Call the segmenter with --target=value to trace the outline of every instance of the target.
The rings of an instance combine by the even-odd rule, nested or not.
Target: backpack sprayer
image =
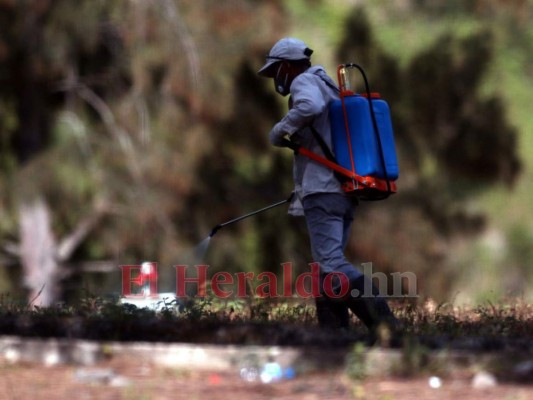
[[[382,200],[397,192],[396,180],[399,174],[389,107],[379,94],[371,92],[364,71],[358,64],[340,64],[337,69],[337,76],[339,84],[339,99],[332,102],[329,106],[331,131],[334,153],[329,149],[314,127],[310,127],[325,156],[320,155],[284,138],[284,145],[290,148],[297,154],[303,155],[332,169],[341,183],[342,189],[348,194],[363,200]],[[214,236],[220,229],[254,215],[291,202],[293,194],[288,198],[215,226],[206,240]],[[366,93],[358,94],[351,91],[347,74],[348,68],[357,68],[364,78]]]
[[[395,193],[397,189],[395,181],[399,177],[399,172],[389,108],[387,103],[381,99],[380,93],[372,93],[363,69],[359,65],[351,63],[338,65],[337,74],[339,86],[339,100],[332,101],[329,107],[330,121],[334,154],[312,126],[311,129],[323,152],[325,157],[312,152],[289,140],[285,140],[285,145],[293,150],[297,154],[303,155],[332,169],[341,183],[342,188],[347,194],[355,196],[363,200],[379,200],[384,199]],[[356,94],[350,89],[347,73],[348,68],[357,68],[361,73],[364,79],[366,94]]]

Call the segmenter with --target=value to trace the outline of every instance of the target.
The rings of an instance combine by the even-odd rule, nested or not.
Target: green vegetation
[[[34,337],[62,337],[98,340],[113,340],[174,341],[198,343],[275,345],[314,345],[340,347],[349,347],[357,343],[367,346],[368,340],[366,329],[355,317],[349,331],[330,331],[317,328],[314,307],[304,302],[274,302],[263,299],[225,300],[209,297],[192,302],[171,300],[162,302],[158,311],[127,304],[119,304],[116,300],[87,296],[75,303],[40,308],[17,303],[7,296],[0,298],[0,334]],[[395,302],[393,308],[404,329],[404,338],[392,338],[392,346],[416,346],[431,350],[448,350],[459,349],[477,351],[521,352],[525,355],[532,353],[531,340],[533,309],[530,305],[515,301],[501,305],[487,304],[475,307],[458,307],[451,304],[438,304],[431,300],[417,305],[411,303]]]
[[[378,1],[358,2],[361,13],[367,15],[370,35],[363,35],[365,19],[359,19],[354,25],[358,30],[347,36],[347,43],[351,43],[353,50],[337,60],[329,50],[339,43],[339,29],[353,13],[349,1],[294,1],[290,9],[294,23],[291,34],[300,35],[311,42],[319,38],[317,56],[327,58],[319,61],[333,69],[337,62],[356,61],[369,68],[370,81],[387,97],[393,111],[397,137],[407,125],[410,135],[432,137],[439,143],[439,127],[452,126],[469,111],[465,109],[455,116],[449,114],[425,127],[415,126],[416,120],[405,119],[405,111],[419,110],[426,117],[428,112],[421,104],[409,104],[409,92],[413,96],[422,89],[426,91],[420,100],[434,104],[445,115],[448,107],[439,101],[444,92],[453,92],[454,88],[461,87],[456,101],[468,104],[477,96],[482,107],[470,109],[473,119],[487,123],[468,147],[479,150],[485,160],[476,166],[456,160],[459,172],[447,182],[441,180],[446,171],[438,160],[439,154],[423,148],[424,159],[419,174],[438,184],[434,189],[425,182],[416,188],[433,196],[433,210],[449,207],[455,215],[442,213],[440,218],[449,223],[461,214],[483,226],[475,235],[464,235],[467,229],[455,237],[442,237],[419,248],[396,248],[392,256],[396,259],[407,256],[390,270],[414,270],[424,282],[450,282],[446,290],[433,284],[423,292],[430,294],[445,293],[443,300],[453,295],[458,302],[498,301],[503,296],[517,296],[532,297],[527,285],[511,284],[519,276],[525,283],[533,267],[527,252],[517,251],[512,244],[517,229],[529,238],[533,229],[529,211],[533,190],[531,179],[533,170],[532,143],[533,121],[530,117],[529,105],[533,83],[530,72],[533,28],[527,22],[532,14],[533,2],[488,0],[473,2],[430,1],[394,2]],[[502,171],[495,164],[481,167],[489,179],[500,180],[504,185],[486,186],[481,176],[465,181],[464,177],[493,155],[497,163],[510,161],[512,156],[503,154],[509,146],[514,147],[521,166],[520,172],[511,179],[497,177]],[[415,60],[432,59],[441,65],[448,64],[443,75],[416,75]],[[434,278],[424,272],[427,268],[417,266],[418,262],[435,265],[428,253],[420,261],[418,256],[425,252],[424,246],[442,250],[447,254],[432,271]],[[411,181],[408,175],[413,155],[409,149],[401,162],[400,195],[404,195]],[[405,220],[398,218],[397,224],[416,223],[420,228],[410,238],[433,235],[427,221],[417,221],[412,217]],[[467,88],[461,77],[461,70],[468,66],[479,71],[478,83]],[[488,121],[495,113],[490,111],[490,105],[498,104],[507,128]],[[391,58],[397,63],[396,70],[390,68],[385,74],[376,69],[376,59],[382,70]],[[369,234],[365,221],[360,221],[365,227],[356,231],[362,241]],[[461,157],[468,150],[453,143],[452,151]],[[475,59],[475,53],[481,54],[483,47],[486,51],[487,63]],[[366,54],[362,40],[370,41],[373,51]],[[412,73],[412,83],[405,85],[406,77],[402,73]],[[385,239],[381,239],[385,248],[395,247]],[[443,78],[444,86],[439,87],[434,80]],[[311,17],[314,13],[328,16],[323,19]],[[514,131],[516,136],[505,134],[506,130]],[[389,270],[383,262],[377,268]],[[398,69],[401,76],[391,79],[390,75],[398,74]],[[457,133],[461,124],[453,128]],[[353,253],[360,256],[360,248]],[[400,153],[405,143],[400,143]],[[403,234],[409,234],[406,226]]]
[[[194,260],[187,256],[213,225],[287,197],[292,189],[290,152],[269,146],[266,133],[283,114],[286,104],[256,72],[271,44],[286,34],[303,37],[315,50],[313,62],[324,64],[332,75],[338,62],[355,61],[365,66],[373,88],[383,94],[392,107],[400,161],[399,194],[380,204],[361,205],[348,254],[355,264],[372,262],[376,272],[416,272],[419,295],[445,300],[494,301],[508,295],[531,297],[526,278],[532,276],[532,223],[529,214],[533,165],[533,124],[528,106],[533,84],[530,72],[533,31],[529,23],[533,2],[492,0],[470,1],[333,1],[317,0],[208,2],[133,2],[122,0],[106,2],[60,0],[37,7],[31,2],[0,2],[0,291],[38,299],[44,304],[77,301],[85,282],[109,290],[104,274],[87,277],[86,267],[105,261],[116,279],[121,264],[138,264],[147,259],[159,262],[162,284],[173,290],[172,265],[199,262],[209,263],[214,271],[278,271],[281,262],[292,262],[303,273],[311,260],[304,223],[286,217],[281,209],[255,217],[217,235],[205,260]]]

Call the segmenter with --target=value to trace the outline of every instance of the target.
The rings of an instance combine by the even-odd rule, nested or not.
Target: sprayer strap
[[[330,148],[326,143],[324,139],[316,129],[314,126],[314,120],[309,126],[314,138],[318,143],[323,153],[328,160],[336,164],[338,164],[335,156]],[[319,77],[327,86],[333,90],[338,93],[340,92],[339,88],[330,82],[326,79],[319,73],[314,74]],[[334,171],[335,175],[340,182],[343,182],[348,178],[338,172]]]
[[[313,124],[310,124],[309,127],[315,139],[318,143],[320,147],[327,160],[333,163],[338,165],[336,158],[333,153],[324,140],[318,131],[314,128]],[[345,175],[337,171],[333,170],[333,172],[338,181],[342,183],[350,179]]]
[[[325,78],[320,73],[319,75],[319,71],[318,71],[313,74],[317,76],[327,85],[327,86],[335,91],[335,92],[340,93],[340,89]]]
[[[323,138],[313,125],[313,123],[312,122],[309,126],[309,127],[313,135],[313,136],[318,143],[321,149],[325,156],[328,160],[336,163],[337,162],[335,157],[331,150],[328,146]]]
[[[314,126],[314,120],[308,126],[312,133],[314,138],[318,143],[325,157],[330,161],[336,164],[338,164],[335,156],[332,151],[327,144],[324,139],[316,129]],[[340,93],[340,89],[335,85],[329,81],[317,71],[312,75],[315,75],[331,89],[335,91],[336,93]],[[342,174],[334,170],[334,174],[339,181],[342,182],[346,181],[348,178]]]
[[[337,163],[336,158],[331,150],[323,138],[319,133],[313,126],[314,120],[309,126],[315,139],[318,143],[327,159],[330,161]],[[329,88],[333,89],[336,93],[340,93],[340,89],[329,81],[321,74],[317,70],[314,74],[320,78]]]

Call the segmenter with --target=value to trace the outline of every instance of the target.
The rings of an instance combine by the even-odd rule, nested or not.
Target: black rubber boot
[[[315,298],[316,309],[316,313],[319,324],[320,327],[332,329],[345,328],[349,328],[349,310],[346,304],[328,298],[324,296]]]
[[[321,272],[319,280],[320,297],[315,298],[317,320],[318,318],[319,327],[332,329],[347,328],[349,327],[349,308],[344,302],[329,298],[325,293],[324,286],[324,280],[327,274]]]
[[[350,309],[367,327],[374,336],[381,341],[386,340],[392,340],[391,336],[399,334],[399,324],[389,307],[385,299],[379,293],[378,289],[374,286],[369,278],[363,276],[350,282],[350,290],[345,303]],[[352,291],[357,289],[357,295],[352,297]],[[389,338],[382,338],[383,334]]]

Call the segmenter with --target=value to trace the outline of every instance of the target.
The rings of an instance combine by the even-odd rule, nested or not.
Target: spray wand
[[[212,230],[208,238],[210,238],[216,234],[218,230],[226,226],[237,222],[249,217],[263,212],[287,203],[291,201],[295,193],[291,193],[291,195],[286,199],[275,203],[257,210],[241,216],[220,224],[216,225]]]

